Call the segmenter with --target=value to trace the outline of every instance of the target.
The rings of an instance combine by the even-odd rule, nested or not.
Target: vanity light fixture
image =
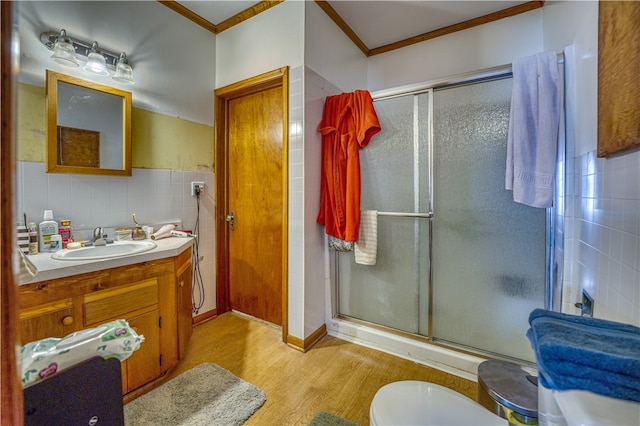
[[[109,70],[115,70],[114,80],[123,83],[134,84],[133,71],[124,52],[117,54],[112,53],[99,48],[96,41],[90,43],[75,39],[71,39],[67,36],[66,32],[63,28],[59,33],[48,31],[41,33],[40,40],[43,45],[53,52],[51,59],[65,66],[76,67],[80,66],[80,60],[87,60],[86,65],[82,68],[88,72],[99,75],[106,76],[110,74]]]

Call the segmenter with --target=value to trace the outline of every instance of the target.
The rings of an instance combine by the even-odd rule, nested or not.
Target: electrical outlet
[[[203,182],[193,181],[195,182],[191,182],[191,195],[193,196],[202,195],[204,192],[204,182]]]

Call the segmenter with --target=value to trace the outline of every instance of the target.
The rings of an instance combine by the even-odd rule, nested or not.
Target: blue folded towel
[[[595,318],[583,317],[536,309],[530,314],[529,321],[531,327],[526,334],[535,353],[541,384],[547,388],[559,390],[585,390],[610,397],[640,402],[640,328],[630,325]]]

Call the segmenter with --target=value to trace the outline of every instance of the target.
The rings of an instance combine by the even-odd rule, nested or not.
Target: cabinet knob
[[[66,326],[72,325],[74,321],[73,317],[71,316],[66,316],[62,318],[62,324]]]
[[[183,279],[179,279],[178,284],[179,287],[183,287],[184,285],[184,281]]]

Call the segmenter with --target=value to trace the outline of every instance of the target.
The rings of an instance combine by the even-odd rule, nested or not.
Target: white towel
[[[355,261],[357,264],[368,265],[375,265],[377,258],[377,210],[363,210],[360,214],[359,234],[358,239],[355,243],[354,251]]]
[[[557,55],[554,51],[518,59],[513,62],[513,84],[507,150],[506,172],[505,181],[507,190],[513,190],[514,201],[536,207],[546,208],[552,206],[554,190],[560,105]]]

